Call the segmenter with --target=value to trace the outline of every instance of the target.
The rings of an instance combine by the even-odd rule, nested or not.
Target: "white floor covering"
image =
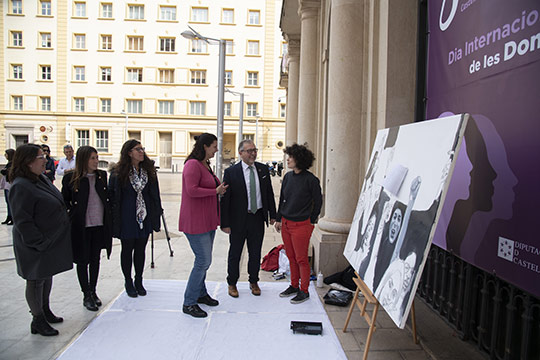
[[[144,280],[148,295],[144,297],[130,298],[123,291],[112,305],[97,317],[88,327],[60,356],[60,360],[77,359],[148,359],[152,360],[171,359],[310,359],[347,359],[315,289],[311,284],[309,300],[301,304],[290,304],[290,298],[281,298],[277,295],[287,287],[287,283],[259,282],[262,292],[258,298],[250,294],[248,282],[238,283],[240,298],[232,298],[227,293],[227,284],[223,282],[206,282],[209,294],[221,302],[217,307],[200,306],[209,314],[207,318],[197,319],[185,314],[181,310],[186,281],[160,280]],[[315,335],[293,334],[290,325],[291,320],[323,322],[323,336]]]

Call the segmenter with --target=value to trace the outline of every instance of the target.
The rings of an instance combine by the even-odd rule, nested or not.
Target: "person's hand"
[[[282,225],[281,222],[277,222],[277,220],[274,224],[274,227],[277,232],[280,233]]]
[[[222,182],[216,189],[216,193],[219,195],[223,195],[225,194],[227,189],[230,186]]]
[[[276,220],[274,219],[270,219],[270,225],[274,225],[276,222]]]
[[[231,232],[231,228],[229,227],[221,227],[221,231],[222,231],[227,234],[230,234]]]

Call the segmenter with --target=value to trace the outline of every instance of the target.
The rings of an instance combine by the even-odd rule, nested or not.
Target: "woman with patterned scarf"
[[[147,157],[144,148],[138,140],[130,139],[123,144],[119,161],[112,170],[109,182],[109,194],[111,203],[113,222],[113,237],[120,239],[122,247],[121,252],[121,266],[125,281],[126,294],[131,297],[143,296],[147,293],[142,282],[145,259],[145,250],[149,235],[154,231],[160,231],[160,217],[163,211],[161,205],[158,181],[154,162]],[[132,280],[132,262],[135,269],[135,281]]]

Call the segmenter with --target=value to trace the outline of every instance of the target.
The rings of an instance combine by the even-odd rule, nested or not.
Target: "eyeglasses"
[[[141,153],[145,152],[145,148],[143,147],[136,147],[131,150],[133,150],[137,151]]]
[[[241,150],[250,154],[257,153],[258,151],[258,149],[256,148],[252,148],[254,149],[243,150]]]
[[[50,149],[42,149],[43,152],[47,152],[50,153]]]

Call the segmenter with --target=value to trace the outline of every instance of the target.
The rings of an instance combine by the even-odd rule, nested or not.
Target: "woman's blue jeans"
[[[191,234],[185,233],[191,247],[195,256],[194,265],[190,275],[188,281],[184,296],[184,306],[189,306],[197,304],[197,299],[208,294],[205,284],[206,273],[212,261],[212,251],[215,234],[215,230],[200,234]]]

